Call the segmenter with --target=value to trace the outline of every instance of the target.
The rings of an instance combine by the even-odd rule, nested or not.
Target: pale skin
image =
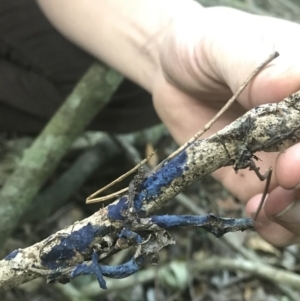
[[[228,8],[204,8],[193,1],[183,0],[37,0],[40,6],[51,21],[65,36],[96,57],[104,61],[152,93],[155,107],[160,117],[178,143],[183,144],[208,122],[238,88],[252,71],[270,54],[276,49],[281,55],[261,72],[248,87],[230,110],[204,135],[209,135],[228,124],[246,111],[260,104],[279,101],[290,94],[300,89],[300,44],[297,37],[300,37],[300,25],[277,19],[252,15]],[[280,154],[260,153],[256,155],[262,160],[259,164],[263,173],[270,165],[275,169],[270,188],[270,193],[256,223],[256,229],[263,238],[275,245],[282,246],[300,242],[300,190],[296,188],[300,181],[300,143]],[[253,172],[243,170],[236,174],[231,167],[219,169],[214,175],[220,181],[245,204],[248,214],[253,216],[259,202],[264,183],[259,181]]]

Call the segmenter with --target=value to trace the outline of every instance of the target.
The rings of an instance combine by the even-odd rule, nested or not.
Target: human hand
[[[153,87],[154,103],[158,113],[178,143],[183,144],[208,122],[240,86],[251,72],[270,54],[275,50],[280,53],[280,57],[268,65],[253,81],[242,94],[233,106],[213,127],[206,135],[215,132],[231,122],[248,110],[260,104],[279,101],[290,94],[300,89],[300,63],[298,57],[300,46],[295,39],[300,33],[300,25],[273,18],[256,16],[225,8],[204,8],[191,1],[186,7],[184,12],[178,12],[161,46],[160,59],[161,67],[157,73]],[[260,153],[256,155],[262,160],[260,165],[262,172],[270,166],[275,167],[268,199],[256,222],[256,228],[263,238],[272,243],[280,246],[300,242],[300,210],[299,191],[295,188],[300,182],[300,143],[290,148],[279,155],[274,153]],[[232,167],[219,169],[214,175],[227,188],[245,203],[250,199],[246,207],[248,214],[254,215],[260,200],[259,194],[266,183],[260,181],[253,172],[241,170],[236,174]]]

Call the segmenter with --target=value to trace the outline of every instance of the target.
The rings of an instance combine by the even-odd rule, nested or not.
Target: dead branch
[[[145,175],[136,186],[133,202],[133,207],[129,207],[129,194],[123,195],[112,204],[100,210],[90,217],[52,235],[45,240],[25,249],[15,250],[0,262],[0,286],[1,290],[13,287],[36,277],[42,276],[51,281],[67,281],[74,276],[87,273],[107,275],[111,277],[122,278],[138,270],[147,256],[154,253],[165,245],[173,242],[164,230],[179,221],[175,219],[171,222],[155,223],[149,215],[186,187],[206,175],[221,167],[231,165],[236,169],[248,168],[255,152],[260,151],[272,152],[282,150],[300,141],[300,91],[276,104],[266,104],[253,109],[211,137],[194,142],[172,159],[168,160],[157,170]],[[107,268],[102,268],[98,271],[93,270],[93,263],[98,262],[98,255],[100,260],[131,244],[136,244],[137,251],[132,261],[118,267],[118,274],[115,267]],[[120,234],[122,229],[128,229],[130,234]]]

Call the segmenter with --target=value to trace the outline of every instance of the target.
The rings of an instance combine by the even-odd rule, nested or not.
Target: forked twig
[[[90,204],[98,202],[102,202],[113,198],[118,196],[127,191],[128,191],[128,187],[125,188],[111,194],[101,197],[97,198],[93,198],[93,196],[95,196],[111,186],[115,184],[116,180],[115,180],[108,185],[102,188],[90,196],[86,200],[86,204]],[[124,179],[126,177],[125,175]]]
[[[86,204],[96,203],[97,202],[102,202],[110,199],[128,191],[128,187],[111,194],[104,196],[105,197],[95,198],[95,196],[96,196],[107,189],[126,178],[128,176],[133,173],[137,170],[151,158],[155,153],[155,151],[148,156],[140,162],[137,165],[127,172],[119,177],[115,180],[92,194],[86,199]]]
[[[203,129],[198,132],[187,142],[180,147],[168,157],[155,167],[154,170],[156,170],[165,162],[173,158],[195,141],[208,130],[209,130],[214,123],[224,114],[240,95],[257,74],[269,63],[277,57],[279,56],[279,52],[275,51],[264,60],[248,77],[245,81],[218,113],[205,125]],[[154,153],[152,153],[146,158],[129,171],[118,178],[109,184],[95,192],[86,199],[86,203],[88,204],[92,203],[105,201],[129,190],[125,188],[119,191],[109,195],[102,197],[98,198],[94,198],[94,197],[108,188],[121,181],[129,175],[137,170],[152,157]]]
[[[277,57],[279,56],[279,52],[275,51],[264,60],[248,77],[245,81],[240,87],[228,101],[216,115],[205,125],[203,129],[198,132],[187,142],[180,147],[170,155],[155,168],[155,170],[161,166],[164,162],[169,160],[177,155],[195,141],[201,136],[208,130],[209,130],[214,123],[222,116],[237,99],[244,90],[258,73],[269,63]]]

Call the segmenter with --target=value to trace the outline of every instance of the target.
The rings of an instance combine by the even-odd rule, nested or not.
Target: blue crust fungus
[[[149,174],[144,181],[140,184],[139,191],[135,196],[134,201],[134,207],[138,213],[143,213],[142,210],[143,202],[149,202],[156,199],[159,195],[163,187],[169,187],[172,181],[177,178],[182,176],[184,172],[188,169],[187,164],[187,155],[185,149],[174,158],[173,158],[165,163],[157,170]]]
[[[141,255],[135,258],[134,257],[126,263],[119,265],[115,266],[99,265],[98,262],[98,256],[95,251],[92,256],[92,263],[86,263],[78,264],[72,272],[71,275],[71,279],[81,275],[93,275],[97,278],[99,285],[102,289],[106,289],[106,283],[103,277],[104,276],[117,279],[125,278],[135,273],[140,269],[144,262],[144,257]]]
[[[73,259],[76,254],[80,253],[83,257],[89,253],[90,253],[91,244],[92,244],[95,237],[100,234],[103,235],[109,233],[110,229],[104,226],[99,227],[89,224],[65,236],[60,237],[60,242],[52,247],[48,252],[42,253],[40,257],[42,265],[47,267],[52,270],[56,269],[70,266]]]

